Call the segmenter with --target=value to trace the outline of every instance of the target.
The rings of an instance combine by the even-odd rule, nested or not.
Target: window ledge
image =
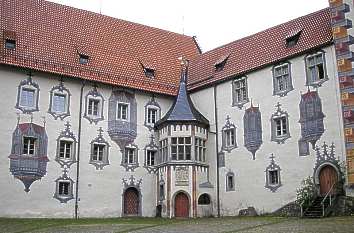
[[[278,95],[276,96],[282,97],[287,96],[287,94],[293,90],[293,87],[290,88],[286,90],[280,91],[274,91],[273,95]]]
[[[89,163],[95,166],[96,170],[102,170],[105,166],[109,165],[109,161],[92,161],[92,159]]]
[[[277,142],[279,144],[284,144],[287,139],[291,137],[290,134],[285,134],[287,135],[279,136],[275,136],[271,138],[271,141]]]
[[[248,97],[246,100],[239,102],[234,102],[233,100],[232,107],[239,107],[237,108],[242,109],[245,104],[249,102],[249,101]]]
[[[308,86],[312,86],[313,88],[317,88],[322,86],[323,83],[329,80],[328,75],[326,75],[325,78],[312,82],[308,82],[307,85]]]
[[[124,167],[126,170],[126,171],[130,171],[134,172],[135,169],[139,167],[139,163],[130,163],[132,164],[121,163],[120,165]]]

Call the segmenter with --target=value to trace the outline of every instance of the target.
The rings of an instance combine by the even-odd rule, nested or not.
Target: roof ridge
[[[211,52],[218,49],[227,47],[228,46],[235,43],[240,42],[247,39],[274,29],[283,25],[288,24],[292,22],[297,21],[303,18],[306,18],[312,15],[318,14],[321,12],[325,11],[329,11],[329,9],[331,8],[327,7],[320,10],[304,15],[298,17],[290,20],[273,26],[252,34],[235,40],[210,50],[203,53],[198,56],[210,53]]]

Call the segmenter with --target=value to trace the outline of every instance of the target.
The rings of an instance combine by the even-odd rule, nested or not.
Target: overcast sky
[[[179,33],[197,37],[198,42],[204,52],[214,48],[238,39],[290,20],[324,8],[329,6],[328,0],[255,0],[251,1],[233,0],[50,0],[50,1],[91,11],[114,17]]]

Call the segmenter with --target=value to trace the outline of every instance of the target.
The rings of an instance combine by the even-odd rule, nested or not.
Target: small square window
[[[35,91],[34,89],[26,88],[22,88],[21,91],[20,101],[20,105],[23,107],[35,107]]]
[[[100,100],[91,98],[88,101],[88,107],[87,112],[88,110],[88,115],[95,116],[99,116],[100,112],[99,114],[99,108]]]
[[[53,102],[52,104],[53,108],[53,112],[57,112],[61,113],[66,112],[66,95],[64,94],[54,93],[53,98]]]
[[[117,106],[117,118],[118,120],[122,120],[126,121],[128,120],[129,108],[129,104],[125,103],[118,103]]]
[[[88,55],[80,54],[79,55],[79,63],[82,64],[87,64],[89,60],[89,56]]]
[[[30,137],[24,137],[23,140],[23,154],[26,155],[35,155],[36,143],[36,138]]]
[[[64,159],[71,159],[72,155],[72,147],[73,143],[71,141],[67,141],[63,140],[61,142],[60,140],[59,147],[59,158]]]
[[[59,181],[58,184],[58,194],[63,196],[67,196],[70,195],[70,184],[72,183],[65,181]]]
[[[91,157],[91,161],[95,161],[102,162],[104,158],[105,149],[105,145],[101,144],[94,144],[93,147],[93,149]]]
[[[16,47],[16,40],[12,39],[5,39],[5,48],[8,49],[15,49]]]

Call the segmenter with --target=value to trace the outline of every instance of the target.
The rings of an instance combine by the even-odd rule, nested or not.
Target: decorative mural
[[[84,115],[83,117],[87,119],[91,124],[93,123],[97,124],[100,121],[104,120],[104,100],[105,102],[103,95],[97,90],[97,86],[94,86],[93,89],[88,92],[85,97],[85,108]],[[90,100],[97,102],[97,106],[90,106]],[[91,104],[93,103],[92,101]]]
[[[255,160],[255,156],[256,152],[260,147],[263,141],[262,140],[262,131],[261,112],[259,111],[259,107],[254,107],[251,101],[251,107],[245,110],[245,113],[243,118],[244,124],[244,144],[247,149],[247,150],[251,152],[253,157],[253,160]]]
[[[270,120],[271,122],[271,141],[277,142],[279,144],[283,144],[287,139],[291,137],[290,134],[289,120],[289,116],[287,112],[281,109],[281,104],[278,102],[276,106],[277,110],[272,115]]]
[[[234,124],[230,122],[231,117],[228,115],[227,115],[225,124],[222,128],[222,147],[221,149],[226,151],[230,153],[233,149],[237,148],[236,132],[236,128],[237,128]]]
[[[155,173],[157,168],[154,166],[150,165],[147,163],[148,157],[147,151],[153,151],[155,152],[154,163],[158,162],[157,161],[158,147],[159,146],[155,144],[155,138],[153,134],[151,134],[150,139],[150,141],[148,145],[146,145],[144,149],[145,153],[144,168],[150,173]]]
[[[30,123],[20,123],[20,117],[18,117],[18,122],[15,130],[12,136],[12,146],[11,153],[8,158],[10,159],[10,171],[14,177],[22,181],[25,187],[24,191],[29,193],[31,184],[37,180],[39,180],[46,174],[47,170],[47,163],[49,160],[47,156],[47,150],[48,140],[45,128],[45,119],[42,126],[33,123],[33,118],[31,115],[31,119]]]
[[[340,163],[340,159],[335,157],[335,146],[333,142],[330,146],[328,146],[325,141],[321,147],[317,146],[316,147],[315,149],[316,153],[316,160],[314,168],[314,174],[313,178],[316,185],[319,185],[320,181],[319,180],[319,175],[322,168],[328,165],[332,166],[336,171],[338,175],[338,179],[341,179],[342,175]],[[321,152],[321,148],[322,148],[322,154]]]
[[[323,119],[325,116],[322,111],[322,107],[321,100],[317,92],[318,91],[312,91],[308,90],[307,93],[301,95],[301,100],[299,105],[300,111],[300,118],[299,122],[301,126],[301,137],[299,141],[299,155],[304,156],[309,154],[308,143],[312,143],[312,148],[315,149],[315,144],[320,138],[324,132],[324,126]]]
[[[110,147],[109,143],[105,140],[103,136],[103,131],[101,126],[98,130],[98,136],[94,139],[91,141],[90,146],[91,144],[91,149],[90,164],[94,165],[97,171],[98,170],[102,170],[104,167],[105,166],[109,165],[109,147]],[[96,154],[97,157],[98,155],[98,158],[95,160],[92,159],[92,154],[95,153],[94,150],[94,146],[95,144],[100,145],[102,145],[103,151],[98,153],[102,153],[102,158],[100,159],[99,160],[99,155]]]
[[[178,186],[188,186],[189,184],[189,171],[187,166],[179,166],[175,168],[175,185]]]
[[[64,169],[63,172],[62,176],[61,176],[55,180],[56,185],[55,192],[54,196],[52,197],[60,201],[60,203],[66,203],[71,200],[74,199],[73,191],[73,187],[74,181],[67,175],[68,171],[67,169]]]
[[[109,99],[108,127],[108,133],[112,140],[116,142],[122,150],[124,149],[127,144],[133,143],[137,135],[137,104],[135,98],[135,94],[131,91],[120,89],[114,89]],[[123,120],[117,119],[118,103],[123,103],[128,105],[128,120]]]
[[[38,84],[32,80],[32,72],[30,71],[26,80],[21,81],[18,87],[17,100],[15,108],[18,109],[24,113],[31,113],[39,110],[38,104],[39,100],[39,93],[40,89]]]

